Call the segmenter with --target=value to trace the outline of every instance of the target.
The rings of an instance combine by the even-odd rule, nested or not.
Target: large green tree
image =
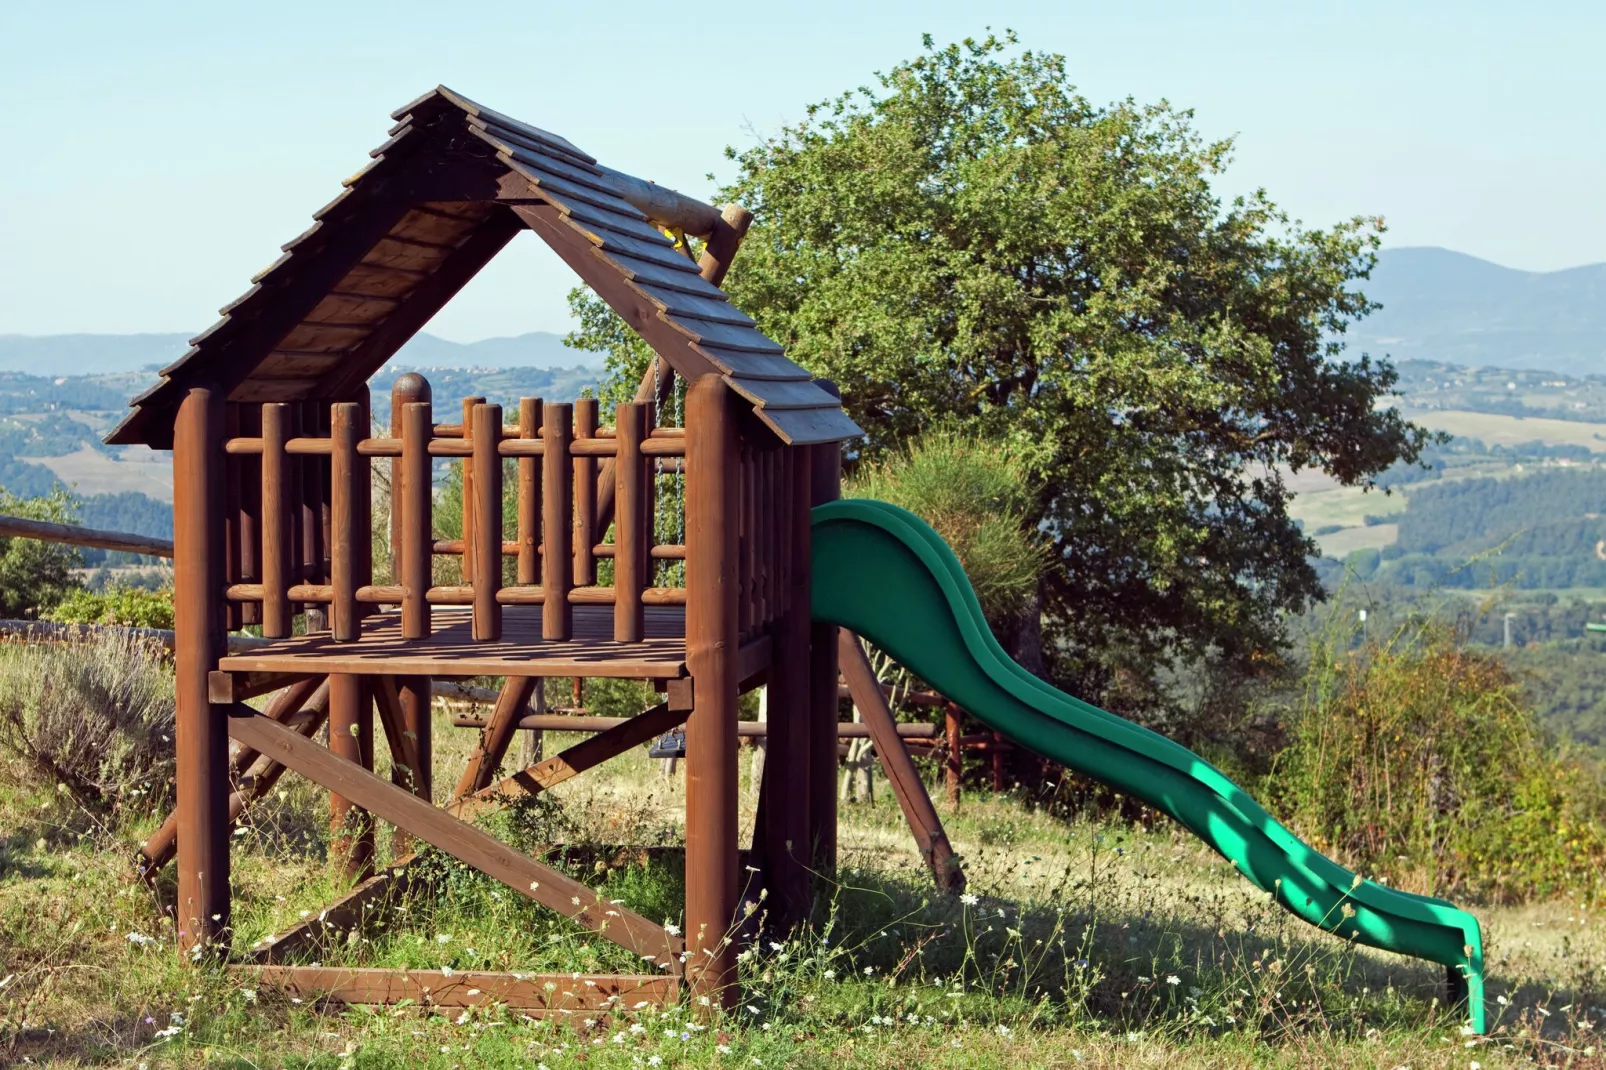
[[[1346,484],[1365,484],[1395,461],[1415,459],[1428,434],[1377,403],[1396,381],[1388,362],[1343,356],[1343,329],[1375,307],[1353,287],[1371,271],[1382,222],[1358,217],[1324,230],[1302,229],[1261,192],[1224,204],[1211,185],[1230,160],[1231,142],[1203,140],[1186,111],[1127,100],[1099,108],[1074,92],[1061,57],[1022,50],[1011,35],[926,50],[865,87],[807,109],[804,121],[731,156],[737,176],[718,196],[749,206],[756,219],[726,284],[733,300],[807,368],[835,380],[867,437],[854,448],[859,459],[881,457],[939,421],[1006,444],[1030,463],[1040,491],[1029,512],[1053,548],[1036,607],[1012,644],[1031,660],[1040,619],[1048,670],[1092,697],[1115,698],[1113,683],[1149,697],[1162,662],[1178,657],[1243,670],[1279,647],[1279,617],[1322,596],[1307,557],[1316,550],[1288,515],[1287,474],[1315,466]],[[583,297],[578,345],[609,350],[622,383],[641,373],[644,352]]]

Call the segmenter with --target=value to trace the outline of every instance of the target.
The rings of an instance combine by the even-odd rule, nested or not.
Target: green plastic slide
[[[1472,915],[1441,900],[1399,891],[1360,878],[1303,843],[1211,764],[1173,741],[1057,690],[1028,673],[1007,656],[988,629],[969,582],[948,545],[917,516],[884,502],[860,499],[830,503],[814,509],[812,616],[859,633],[968,712],[1014,741],[1168,814],[1228,860],[1251,882],[1301,919],[1345,938],[1446,965],[1452,986],[1465,993],[1471,1028],[1484,1032],[1483,953],[1479,924]]]

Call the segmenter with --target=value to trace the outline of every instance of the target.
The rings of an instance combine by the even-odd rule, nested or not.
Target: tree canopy
[[[1396,380],[1388,362],[1344,357],[1343,329],[1375,307],[1353,286],[1371,271],[1382,221],[1358,217],[1321,230],[1301,227],[1261,192],[1224,204],[1211,186],[1230,161],[1231,141],[1205,141],[1187,111],[1126,100],[1097,107],[1074,91],[1062,57],[1024,50],[1009,35],[926,49],[864,87],[808,108],[803,121],[730,156],[737,176],[719,195],[750,207],[756,218],[725,285],[733,301],[812,372],[835,380],[867,437],[850,451],[850,461],[877,460],[938,423],[1005,444],[1029,463],[1037,493],[1026,512],[1051,545],[1039,595],[1045,653],[1052,673],[1094,699],[1120,678],[1150,683],[1167,655],[1246,667],[1279,644],[1279,617],[1322,596],[1307,556],[1316,550],[1289,516],[1286,474],[1317,466],[1347,484],[1366,484],[1395,461],[1414,461],[1429,435],[1378,404]],[[610,351],[617,375],[638,376],[645,351],[622,344],[620,330],[583,297],[577,345]]]

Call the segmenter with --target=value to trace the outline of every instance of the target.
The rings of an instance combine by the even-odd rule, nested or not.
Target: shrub
[[[32,617],[54,605],[77,584],[71,572],[82,560],[74,547],[31,539],[0,537],[0,618]],[[0,489],[0,514],[56,523],[73,523],[76,519],[76,503],[68,493],[58,487],[50,495],[36,498],[20,498]]]
[[[883,464],[865,466],[844,489],[846,496],[882,499],[919,515],[946,540],[962,564],[989,619],[1016,611],[1035,591],[1045,560],[1045,548],[1029,529],[1026,518],[1033,491],[1025,460],[1007,446],[950,429],[928,431]]]
[[[1597,771],[1546,738],[1517,681],[1497,658],[1460,647],[1447,629],[1431,626],[1354,652],[1336,653],[1330,644],[1316,651],[1304,698],[1291,720],[1289,745],[1278,757],[1267,788],[1301,834],[1352,867],[1414,890],[1508,901],[1570,892],[1599,895],[1606,856],[1606,805]]]
[[[132,586],[114,586],[98,592],[80,589],[71,591],[66,597],[45,615],[47,619],[60,622],[143,627],[171,630],[175,625],[171,589],[154,591]]]
[[[20,777],[60,785],[86,807],[102,814],[145,808],[166,796],[173,765],[174,686],[172,676],[159,648],[130,636],[112,635],[72,643],[0,646],[0,750]]]

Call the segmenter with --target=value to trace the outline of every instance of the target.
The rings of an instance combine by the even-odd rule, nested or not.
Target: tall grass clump
[[[1354,651],[1317,647],[1304,695],[1290,719],[1288,747],[1278,756],[1267,786],[1303,836],[1353,867],[1413,891],[1509,902],[1576,892],[1596,899],[1605,888],[1600,874],[1606,861],[1606,796],[1593,763],[1556,745],[1543,731],[1520,683],[1496,657],[1461,646],[1449,629],[1430,624]]]
[[[1033,595],[1046,560],[1044,544],[1034,536],[1026,519],[1034,487],[1025,458],[1011,447],[951,428],[929,430],[883,462],[865,465],[843,490],[847,496],[880,499],[910,510],[931,525],[954,551],[970,579],[985,613],[990,619],[1016,611]]]
[[[146,810],[166,797],[173,771],[174,690],[172,674],[159,647],[129,636],[109,635],[63,644],[0,644],[0,750],[14,782],[33,783],[67,791],[88,810],[104,814]]]

